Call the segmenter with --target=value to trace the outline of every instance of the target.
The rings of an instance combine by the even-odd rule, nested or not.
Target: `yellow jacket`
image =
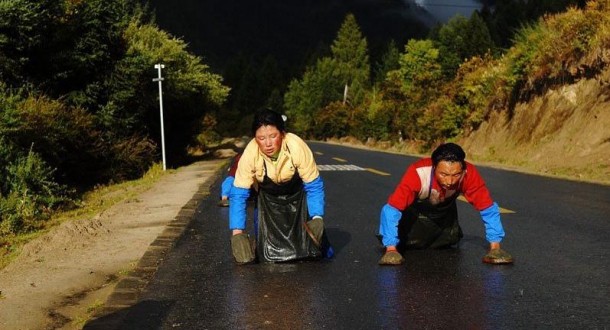
[[[248,189],[256,182],[262,182],[265,175],[265,164],[267,171],[267,175],[274,183],[283,183],[291,180],[297,170],[299,175],[304,183],[309,183],[319,177],[319,172],[311,150],[301,138],[294,134],[290,133],[286,133],[284,137],[278,158],[275,162],[261,152],[254,138],[247,145],[239,161],[235,177],[234,186],[241,188]]]

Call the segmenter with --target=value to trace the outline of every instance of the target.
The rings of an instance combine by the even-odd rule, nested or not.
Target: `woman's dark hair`
[[[274,126],[281,132],[285,134],[285,124],[284,120],[280,114],[274,111],[268,109],[258,110],[254,117],[252,125],[252,136],[255,136],[257,131],[260,127],[269,125]]]
[[[462,170],[466,168],[465,157],[466,156],[464,150],[458,145],[454,143],[445,143],[437,147],[433,152],[431,157],[434,166],[436,167],[440,161],[456,162],[460,162],[462,166]]]

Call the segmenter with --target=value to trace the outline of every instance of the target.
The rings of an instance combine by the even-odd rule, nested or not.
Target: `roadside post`
[[[162,152],[163,170],[166,171],[166,163],[164,133],[164,125],[163,110],[162,87],[162,83],[163,79],[161,74],[161,70],[165,67],[163,64],[155,64],[153,68],[156,68],[158,72],[158,78],[154,78],[152,82],[158,82],[159,94],[160,112],[161,134]]]

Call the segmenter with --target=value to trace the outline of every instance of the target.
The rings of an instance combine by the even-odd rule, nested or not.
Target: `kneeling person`
[[[489,252],[482,258],[485,263],[512,263],[513,259],[509,254],[500,248],[500,243],[505,235],[501,221],[498,205],[492,200],[484,181],[474,165],[465,161],[465,153],[461,147],[452,143],[446,143],[436,148],[431,157],[422,159],[409,166],[398,185],[381,211],[379,234],[386,251],[379,262],[383,265],[395,265],[404,263],[404,259],[397,248],[441,248],[457,244],[463,235],[458,220],[456,200],[460,194],[480,212],[489,244]]]
[[[232,232],[231,244],[235,260],[239,264],[254,261],[254,250],[248,250],[252,241],[244,231],[246,227],[246,201],[250,193],[250,187],[255,186],[258,190],[258,226],[256,244],[256,253],[260,262],[278,262],[323,257],[324,249],[321,243],[324,229],[323,221],[324,211],[324,186],[311,150],[301,138],[285,131],[284,121],[281,115],[268,109],[255,114],[252,130],[254,138],[246,147],[239,161],[230,195],[229,214],[229,225]]]

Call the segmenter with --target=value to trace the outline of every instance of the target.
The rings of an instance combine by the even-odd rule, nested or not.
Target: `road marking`
[[[335,157],[331,158],[333,159],[340,162],[347,162],[347,160],[340,158]]]
[[[392,174],[388,173],[382,171],[376,170],[372,168],[365,168],[366,170],[375,174],[381,175],[384,176],[389,176]]]
[[[517,212],[511,210],[500,207],[499,206],[500,213],[505,214],[513,214]],[[457,199],[464,202],[468,202],[465,198],[464,196],[459,196]]]
[[[349,165],[318,165],[318,170],[321,171],[364,171],[365,169],[355,165],[347,164]]]
[[[343,165],[338,165],[332,164],[334,165],[318,165],[318,170],[321,171],[366,171],[379,175],[386,176],[390,176],[391,174],[371,168],[363,168],[356,165],[351,164]]]
[[[323,155],[323,153],[318,151],[316,151],[315,154],[319,155]]]

